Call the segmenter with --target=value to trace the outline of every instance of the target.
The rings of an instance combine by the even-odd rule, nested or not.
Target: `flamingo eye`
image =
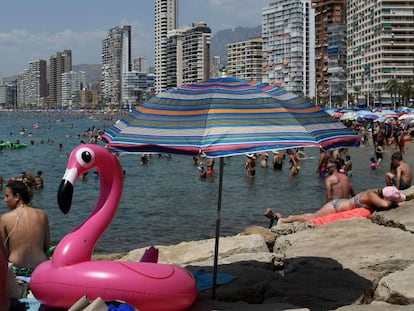
[[[95,157],[95,155],[93,151],[91,149],[87,148],[81,148],[78,152],[76,156],[78,162],[84,167],[88,167],[92,164]]]

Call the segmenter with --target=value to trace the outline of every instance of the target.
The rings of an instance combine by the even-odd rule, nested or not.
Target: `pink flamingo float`
[[[32,274],[30,282],[30,287],[36,299],[46,306],[61,308],[68,308],[86,294],[91,301],[99,297],[106,301],[119,300],[132,305],[142,311],[153,311],[164,310],[175,311],[184,310],[192,305],[197,296],[196,282],[191,274],[185,269],[175,265],[161,264],[154,262],[103,261],[92,261],[91,257],[97,241],[112,221],[120,202],[123,185],[123,171],[117,158],[106,149],[97,145],[83,144],[75,148],[70,155],[65,173],[58,191],[58,203],[62,212],[68,213],[70,209],[75,182],[79,176],[93,168],[97,169],[100,180],[100,194],[95,208],[85,221],[70,233],[65,236],[57,246],[51,260],[41,263]]]

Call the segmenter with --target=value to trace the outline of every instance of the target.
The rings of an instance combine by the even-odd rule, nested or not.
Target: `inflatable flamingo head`
[[[70,211],[75,184],[77,179],[85,173],[95,167],[98,172],[104,167],[109,168],[115,168],[118,160],[105,148],[94,144],[81,144],[72,151],[69,157],[67,167],[58,190],[57,197],[58,205],[62,212],[66,214]]]

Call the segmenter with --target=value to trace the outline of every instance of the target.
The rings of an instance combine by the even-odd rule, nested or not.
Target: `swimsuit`
[[[336,212],[338,212],[341,204],[344,200],[347,200],[345,199],[335,199],[331,201],[331,203]]]
[[[9,268],[10,266],[12,270],[16,276],[19,276],[30,277],[34,270],[34,268],[30,268],[22,267],[17,266],[11,263],[9,263]]]
[[[403,180],[401,180],[399,190],[403,190],[407,189],[411,187],[412,186],[408,184]],[[393,185],[396,185],[397,181],[397,177],[393,175],[392,180]]]
[[[367,208],[367,209],[370,207],[360,202],[358,195],[356,195],[353,197],[354,205],[358,208]]]

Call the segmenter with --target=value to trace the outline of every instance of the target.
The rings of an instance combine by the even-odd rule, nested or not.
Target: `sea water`
[[[118,211],[109,228],[104,232],[95,249],[99,253],[117,253],[151,245],[163,245],[215,237],[219,187],[219,159],[216,160],[214,178],[200,179],[197,167],[192,165],[192,158],[188,156],[172,155],[171,157],[152,155],[147,165],[140,165],[140,154],[127,154],[118,156],[126,173],[122,197]],[[90,171],[85,181],[78,180],[75,188],[71,212],[66,215],[61,213],[57,204],[57,191],[65,170],[69,152],[83,140],[89,142],[83,133],[93,127],[104,130],[117,120],[104,114],[10,113],[0,112],[0,139],[4,141],[17,141],[28,144],[27,148],[15,150],[3,150],[0,156],[0,174],[6,180],[18,176],[24,171],[43,171],[44,189],[36,190],[33,199],[33,206],[45,209],[49,217],[52,241],[55,245],[61,238],[80,224],[91,212],[99,195],[99,179]],[[318,148],[305,149],[308,158],[300,161],[299,176],[289,177],[289,162],[285,161],[282,171],[274,171],[270,166],[272,155],[270,151],[269,168],[262,168],[258,159],[255,177],[248,177],[244,168],[245,156],[226,157],[224,161],[220,224],[220,236],[237,234],[249,226],[268,226],[268,219],[263,216],[264,209],[269,207],[284,214],[311,212],[321,207],[325,201],[325,184],[316,172],[319,154]],[[353,185],[357,192],[370,188],[383,187],[390,156],[395,151],[394,146],[386,148],[383,166],[376,170],[371,170],[369,159],[374,154],[371,146],[348,149],[353,162]],[[406,160],[413,165],[414,161],[408,145]],[[7,212],[7,207],[3,201],[0,209],[1,213]],[[37,121],[40,125],[40,129],[32,129]],[[59,143],[64,147],[60,151]],[[24,134],[19,132],[24,128]]]

